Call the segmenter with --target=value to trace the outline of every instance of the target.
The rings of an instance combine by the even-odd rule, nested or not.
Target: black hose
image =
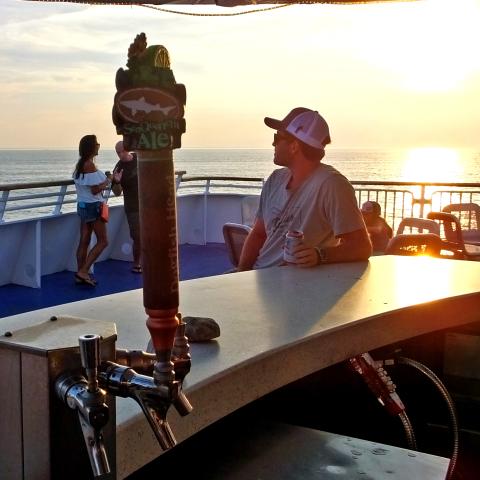
[[[456,409],[453,401],[448,391],[436,374],[427,367],[419,362],[405,357],[396,357],[395,359],[396,363],[406,365],[415,368],[426,376],[431,380],[446,402],[448,408],[452,430],[453,436],[453,449],[446,477],[446,480],[451,480],[457,462],[459,447],[459,430]]]
[[[417,450],[417,446],[413,428],[409,419],[405,411],[404,411],[399,414],[399,417],[404,427],[405,433],[406,433],[408,448],[411,450]]]

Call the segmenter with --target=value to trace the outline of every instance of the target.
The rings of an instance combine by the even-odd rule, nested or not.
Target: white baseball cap
[[[264,122],[268,126],[279,131],[283,131],[288,133],[302,142],[314,148],[321,149],[331,142],[328,125],[324,118],[317,112],[303,107],[297,107],[290,112],[283,120],[277,120],[269,117],[265,117]]]

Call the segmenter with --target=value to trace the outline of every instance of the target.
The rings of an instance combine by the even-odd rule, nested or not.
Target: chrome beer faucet
[[[168,409],[172,403],[180,415],[184,416],[191,412],[192,408],[182,389],[182,383],[190,368],[189,344],[185,335],[185,324],[181,323],[177,329],[172,354],[167,350],[153,354],[137,350],[118,350],[116,354],[119,364],[108,360],[101,362],[100,336],[91,334],[79,336],[81,366],[86,374],[64,373],[55,381],[55,391],[62,401],[70,408],[77,411],[94,476],[99,477],[107,474],[111,471],[103,442],[103,430],[109,419],[109,410],[106,402],[107,394],[126,398],[131,398],[138,403],[146,417],[162,449],[166,450],[175,446],[176,440],[167,420]],[[150,372],[152,376],[136,372],[130,365],[134,366],[143,372]]]
[[[166,419],[169,406],[173,404],[180,415],[184,416],[192,412],[192,407],[182,390],[183,380],[190,371],[191,363],[188,340],[185,334],[186,324],[180,321],[175,336],[173,348],[170,357],[163,356],[159,358],[158,353],[154,354],[138,350],[126,350],[116,349],[116,363],[107,362],[103,365],[99,380],[109,393],[119,396],[133,398],[139,404],[147,418],[162,448],[167,449],[173,447],[176,441]]]
[[[58,378],[55,384],[55,391],[62,401],[72,409],[77,411],[94,476],[99,477],[110,473],[110,467],[104,445],[102,429],[107,424],[109,417],[109,410],[106,404],[106,391],[100,388],[98,383],[97,372],[100,362],[100,335],[84,335],[79,338],[81,364],[87,376],[66,374]]]
[[[181,389],[181,383],[173,378],[162,380],[157,379],[154,370],[154,376],[152,377],[138,373],[130,367],[110,362],[104,362],[99,376],[100,382],[111,394],[125,398],[132,398],[138,403],[146,417],[161,447],[165,450],[175,446],[176,440],[166,418],[169,407],[173,403],[182,417],[190,412],[192,408]]]

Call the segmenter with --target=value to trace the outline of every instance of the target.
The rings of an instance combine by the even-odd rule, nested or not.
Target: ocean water
[[[480,182],[480,151],[474,150],[442,148],[390,149],[343,149],[329,148],[323,161],[334,166],[351,180],[458,182]],[[267,177],[275,167],[272,161],[274,149],[182,149],[174,151],[175,170],[186,170],[187,175],[217,175]],[[77,150],[0,150],[0,185],[31,182],[70,179],[78,156]],[[101,170],[112,170],[117,160],[117,156],[113,150],[100,151],[96,161]]]
[[[341,149],[329,148],[323,162],[332,165],[343,173],[349,180],[428,182],[480,182],[480,151],[439,148],[405,149]],[[266,178],[276,166],[272,163],[273,149],[182,149],[174,151],[175,170],[185,170],[188,176],[236,176]],[[0,186],[12,184],[64,180],[71,178],[78,154],[76,150],[0,150]],[[55,195],[43,201],[55,201],[59,192],[58,187],[47,188],[18,190],[11,194],[3,217],[4,221],[15,220],[52,213],[54,206],[27,208],[34,200],[14,198],[48,192]],[[99,168],[104,171],[112,170],[117,161],[116,153],[112,150],[100,151],[96,161]],[[75,194],[72,186],[62,209],[63,213],[75,210]],[[110,204],[117,204],[123,201],[121,197],[109,199]],[[187,184],[189,188],[185,189],[183,193],[198,192]],[[224,191],[223,187],[215,187],[212,191]],[[236,190],[243,193],[252,193],[252,190]]]

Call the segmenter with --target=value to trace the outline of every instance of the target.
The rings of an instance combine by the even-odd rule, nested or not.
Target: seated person
[[[383,252],[388,244],[390,238],[392,238],[393,234],[392,228],[388,225],[384,218],[381,217],[381,207],[379,203],[375,201],[367,201],[361,206],[361,211],[373,246],[373,250]]]
[[[371,256],[372,246],[352,186],[345,177],[332,167],[323,163],[325,148],[331,141],[327,121],[316,111],[300,107],[293,109],[282,121],[268,117],[263,120],[267,126],[275,130],[273,142],[274,150],[274,163],[281,168],[274,170],[263,187],[255,222],[252,229],[244,243],[238,266],[239,271],[285,265],[284,248],[286,233],[293,230],[304,232],[304,239],[289,252],[294,260],[287,262],[301,268],[313,267],[318,264],[367,260]]]

